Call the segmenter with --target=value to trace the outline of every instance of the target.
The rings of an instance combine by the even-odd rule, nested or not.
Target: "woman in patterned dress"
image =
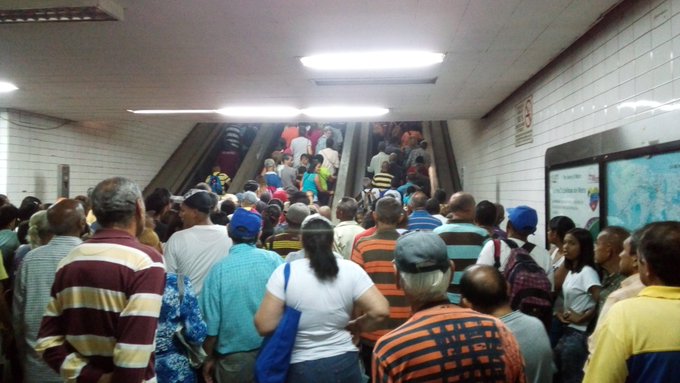
[[[184,328],[183,333],[187,342],[193,345],[201,346],[207,335],[207,327],[202,318],[197,299],[193,291],[189,278],[184,275],[184,293],[182,302],[180,303],[178,284],[178,275],[174,273],[166,273],[166,284],[164,292],[157,331],[155,368],[158,383],[195,383],[197,379],[196,371],[192,368],[183,346],[175,337],[175,333],[180,326]]]

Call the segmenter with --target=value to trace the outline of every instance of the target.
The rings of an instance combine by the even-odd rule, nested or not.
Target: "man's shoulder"
[[[61,258],[69,253],[74,248],[83,243],[83,242],[78,240],[68,244],[55,244],[53,241],[47,244],[36,248],[29,251],[26,255],[23,260],[24,263],[30,263],[38,259],[52,256],[56,257]]]
[[[453,223],[448,223],[440,226],[434,230],[435,233],[440,235],[447,234],[470,234],[477,235],[481,237],[485,238],[489,237],[488,232],[482,228],[478,227],[471,223],[461,222],[455,222]]]

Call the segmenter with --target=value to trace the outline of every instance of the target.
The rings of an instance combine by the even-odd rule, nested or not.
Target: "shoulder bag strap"
[[[518,247],[517,243],[509,239],[503,239],[503,240],[511,249],[515,249],[518,248]]]
[[[521,247],[529,253],[534,249],[536,245],[532,243],[527,242]]]
[[[284,268],[284,293],[286,292],[288,283],[290,278],[290,263],[287,262]]]
[[[494,251],[494,267],[498,269],[500,266],[500,241],[497,239],[493,239]]]

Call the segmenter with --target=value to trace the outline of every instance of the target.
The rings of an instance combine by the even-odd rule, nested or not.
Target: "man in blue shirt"
[[[426,210],[427,196],[422,192],[419,191],[414,193],[410,198],[408,208],[411,213],[408,217],[408,230],[411,231],[420,230],[427,231],[431,231],[442,225],[442,222],[438,219],[429,214]]]
[[[254,363],[262,341],[254,326],[254,316],[265,294],[267,281],[274,270],[283,262],[280,256],[273,252],[256,248],[256,243],[262,224],[261,216],[254,212],[239,208],[234,214],[229,226],[229,235],[234,243],[227,256],[214,265],[206,278],[200,299],[200,304],[208,330],[208,336],[205,341],[204,348],[209,357],[203,367],[203,374],[207,381],[224,382],[247,382],[254,381]]]

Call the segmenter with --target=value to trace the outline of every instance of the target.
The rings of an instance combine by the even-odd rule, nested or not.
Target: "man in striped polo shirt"
[[[499,319],[451,304],[447,298],[447,288],[452,277],[453,265],[447,256],[447,246],[436,234],[429,232],[415,232],[405,234],[396,243],[394,263],[396,267],[398,284],[404,291],[414,313],[407,322],[379,339],[375,347],[373,358],[373,382],[445,381],[470,382],[525,382],[522,357],[517,342],[511,333]]]
[[[144,229],[145,209],[140,189],[133,181],[118,177],[105,180],[96,186],[92,194],[93,211],[101,228],[85,243],[75,248],[59,264],[51,291],[51,296],[40,327],[36,350],[53,370],[59,372],[63,380],[69,382],[155,382],[154,359],[153,355],[155,335],[165,282],[165,270],[161,256],[155,249],[139,243],[135,237]]]
[[[283,233],[273,235],[266,239],[265,244],[265,249],[278,253],[284,260],[291,252],[296,252],[301,250],[302,246],[300,234],[300,227],[304,219],[310,215],[310,210],[307,205],[298,202],[291,205],[290,206],[285,214],[287,225],[287,227]]]
[[[421,230],[426,231],[431,231],[442,225],[442,222],[438,219],[429,214],[426,210],[426,206],[428,198],[424,192],[418,191],[412,195],[409,201],[408,208],[411,213],[408,217],[408,230],[411,231]]]
[[[15,283],[13,306],[13,316],[18,345],[21,352],[20,358],[24,374],[24,381],[28,383],[51,383],[63,382],[60,376],[50,369],[34,351],[41,321],[46,307],[50,301],[50,292],[58,265],[63,258],[69,254],[71,250],[82,243],[80,236],[86,226],[85,213],[82,205],[78,200],[66,199],[58,202],[50,207],[47,211],[47,219],[50,231],[55,235],[46,245],[38,247],[28,253],[24,259],[18,271]]]
[[[371,360],[372,351],[376,341],[388,332],[405,322],[411,316],[411,310],[402,290],[397,285],[393,264],[394,250],[399,234],[396,229],[399,224],[404,218],[401,203],[392,197],[383,197],[376,203],[376,209],[373,213],[377,229],[374,235],[360,239],[354,248],[351,259],[362,267],[366,271],[382,294],[386,297],[390,305],[390,314],[389,319],[381,323],[376,331],[360,334],[360,354],[368,375],[370,376]]]
[[[465,268],[476,263],[484,244],[489,238],[487,231],[473,224],[476,205],[474,197],[471,194],[463,192],[459,192],[452,195],[449,202],[448,209],[453,216],[446,224],[435,229],[434,233],[439,235],[444,241],[447,246],[448,258],[454,262],[456,270],[461,270],[455,272],[449,290],[449,298],[452,303],[456,304],[460,304],[460,279]]]

